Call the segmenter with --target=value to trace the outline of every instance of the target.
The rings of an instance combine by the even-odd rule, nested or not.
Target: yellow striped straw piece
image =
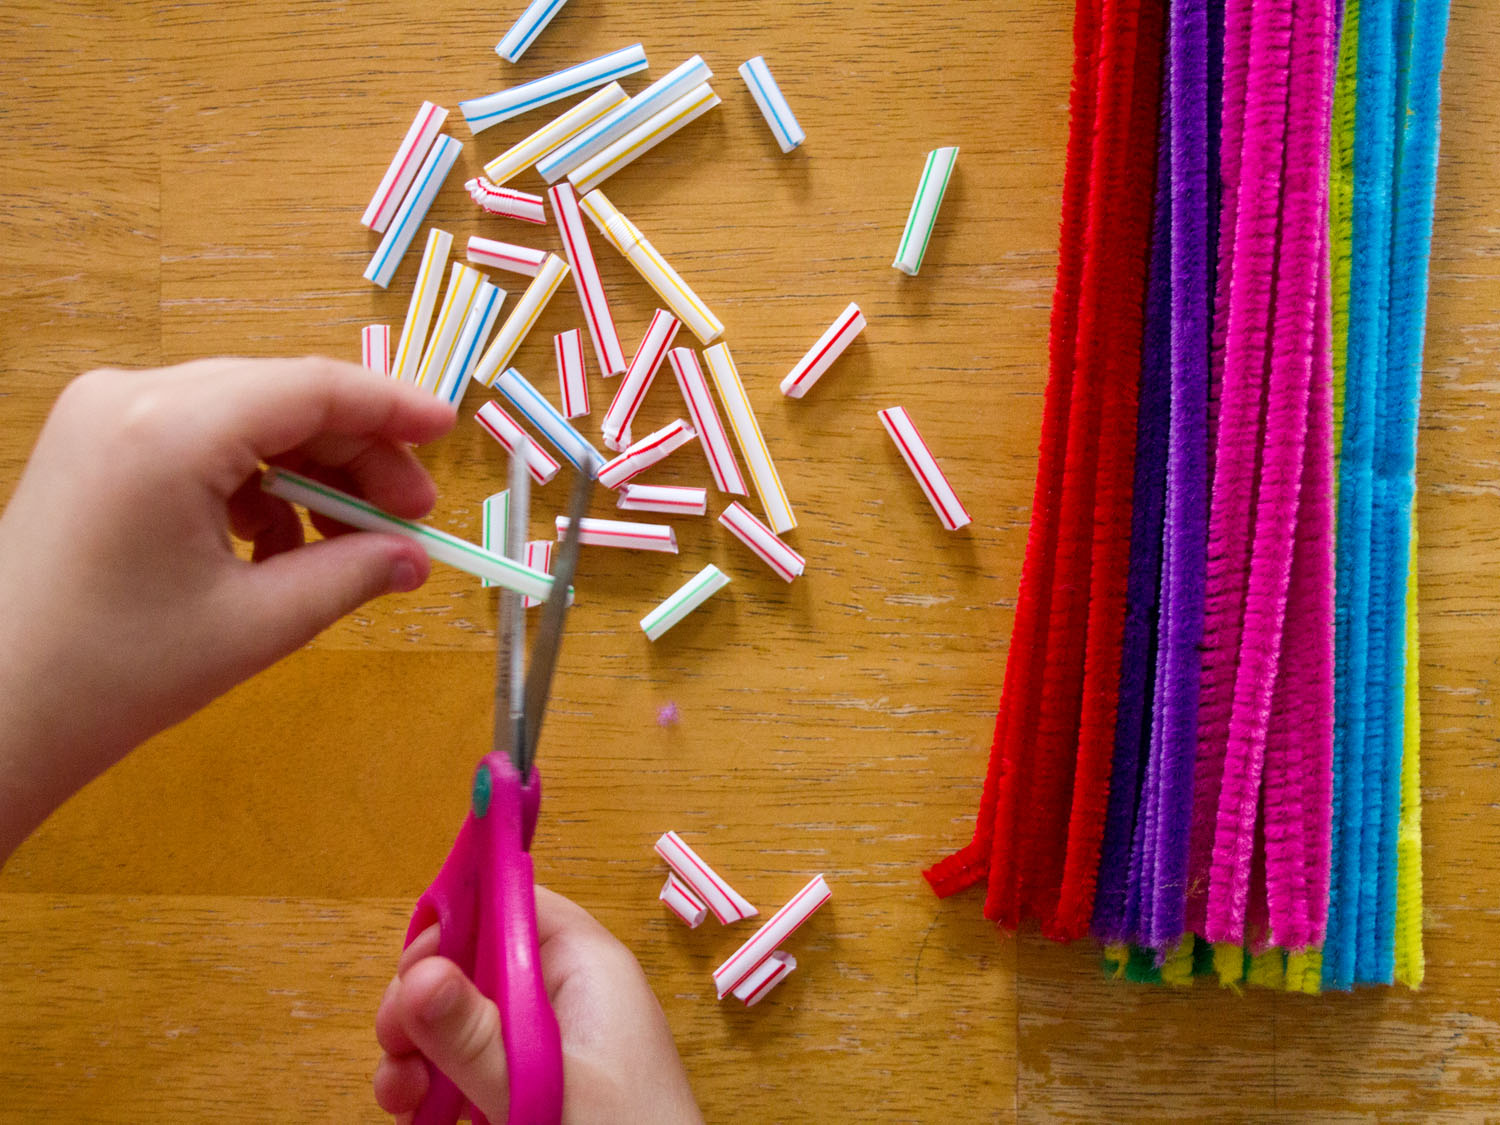
[[[705,350],[704,357],[744,458],[748,464],[770,526],[779,535],[796,528],[797,523],[757,421],[748,401],[742,381],[726,344],[720,343]]]
[[[719,104],[721,100],[705,82],[670,104],[571,172],[568,177],[580,193],[586,193],[594,189],[606,179]]]
[[[476,367],[473,378],[484,385],[492,386],[495,380],[508,366],[513,357],[570,271],[570,267],[557,255],[549,254],[540,270],[524,292]]]
[[[455,260],[451,268],[449,282],[440,311],[425,353],[419,365],[415,379],[417,386],[435,392],[450,358],[465,319],[469,313],[484,277],[477,269]]]
[[[618,82],[612,82],[575,106],[494,159],[484,166],[485,175],[495,184],[503,184],[525,169],[540,160],[614,110],[630,100]]]
[[[429,234],[420,265],[416,282],[390,371],[391,377],[399,381],[414,382],[442,280],[444,266],[448,259],[453,239],[450,233],[433,227]]]

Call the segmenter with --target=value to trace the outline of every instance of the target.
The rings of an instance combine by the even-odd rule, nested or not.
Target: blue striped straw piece
[[[493,330],[506,295],[505,291],[487,281],[482,281],[444,371],[435,396],[456,406],[462,399],[483,348]]]
[[[739,72],[746,83],[754,100],[771,129],[783,153],[788,153],[801,145],[805,139],[805,134],[781,92],[763,57],[755,56],[739,66]]]
[[[440,136],[429,153],[414,183],[376,251],[363,276],[382,288],[387,288],[441,187],[455,164],[462,146],[455,138]]]
[[[562,8],[567,0],[533,0],[496,47],[497,55],[511,63],[516,63]]]
[[[642,44],[636,44],[529,82],[485,96],[460,102],[459,108],[474,134],[531,110],[605,84],[647,68],[647,58]]]
[[[508,368],[493,384],[510,402],[570,463],[580,470],[593,474],[605,463],[605,459],[558,410],[514,368]]]
[[[712,77],[712,71],[700,56],[695,55],[560,147],[537,162],[536,170],[549,183],[556,182],[657,113]]]

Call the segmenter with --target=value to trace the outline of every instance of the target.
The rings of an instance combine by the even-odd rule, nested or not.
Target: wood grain
[[[667,1009],[709,1120],[1476,1120],[1497,1116],[1497,858],[1493,615],[1499,560],[1500,273],[1493,20],[1479,0],[1454,3],[1421,440],[1423,675],[1429,966],[1424,992],[1324,998],[1159,992],[1104,981],[1093,950],[994,934],[973,898],[935,902],[916,870],[968,836],[988,744],[1029,513],[1043,381],[1071,55],[1070,4],[795,0],[648,5],[573,0],[515,69],[491,53],[515,5],[319,0],[232,4],[154,0],[17,0],[0,9],[0,49],[10,95],[0,107],[0,500],[9,495],[52,399],[71,375],[103,363],[150,366],[212,353],[357,355],[360,324],[401,321],[416,263],[410,255],[387,293],[358,280],[374,242],[357,218],[419,98],[455,102],[639,39],[660,72],[696,51],[715,68],[724,105],[611,181],[608,191],[721,316],[797,513],[809,575],[788,588],[711,524],[679,523],[679,558],[587,552],[541,759],[550,788],[536,851],[541,876],[597,913],[639,955]],[[374,1120],[370,1016],[391,970],[407,906],[436,870],[463,809],[466,773],[487,739],[492,603],[466,576],[440,571],[422,592],[377,602],[114,769],[50,820],[0,876],[0,1120]],[[759,903],[776,903],[821,869],[836,898],[796,940],[800,971],[753,1013],[713,1002],[708,974],[740,932],[681,929],[660,910],[651,839],[670,826],[697,842]],[[469,420],[422,452],[443,493],[435,523],[470,537],[503,473],[498,450]],[[908,406],[975,517],[972,529],[945,535],[874,418],[877,408]],[[470,140],[431,217],[461,241],[474,232],[556,247],[555,234],[479,216],[457,181],[541,122],[537,113]],[[888,268],[926,150],[949,142],[963,153],[920,278]],[[851,298],[870,318],[869,332],[802,403],[775,393],[781,375]],[[751,54],[766,54],[810,140],[782,158],[733,69]],[[710,560],[732,575],[732,587],[655,646],[637,628],[642,613]],[[600,256],[628,349],[643,331],[655,299],[619,258]],[[566,286],[516,361],[551,387],[550,336],[581,322]],[[655,393],[638,430],[675,416],[673,394]],[[702,469],[679,455],[660,479],[700,483]],[[683,720],[659,728],[656,708],[671,701]],[[540,493],[536,531],[561,498]]]

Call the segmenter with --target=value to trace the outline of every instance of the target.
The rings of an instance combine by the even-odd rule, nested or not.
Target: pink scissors
[[[556,661],[579,548],[579,530],[592,490],[592,472],[581,472],[571,496],[571,522],[553,571],[554,586],[543,608],[529,674],[524,665],[524,604],[519,594],[502,590],[497,625],[496,708],[492,751],[481,760],[474,775],[470,811],[438,876],[417,902],[406,936],[407,946],[434,922],[440,923],[439,954],[456,962],[498,1007],[509,1076],[508,1125],[558,1125],[562,1112],[563,1066],[559,1027],[546,990],[541,970],[532,861],[529,852],[539,810],[540,780],[533,763]],[[467,1109],[476,1125],[487,1123],[447,1076],[431,1067],[429,1089],[414,1119],[415,1125],[453,1125]],[[512,463],[507,553],[518,558],[527,525],[527,469],[518,459]]]

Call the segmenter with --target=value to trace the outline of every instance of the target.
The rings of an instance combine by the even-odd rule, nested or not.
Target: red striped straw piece
[[[972,518],[960,501],[904,407],[899,406],[879,411],[878,416],[948,531],[956,530],[969,524]]]
[[[496,185],[482,175],[466,181],[465,187],[473,201],[487,213],[537,224],[544,224],[546,220],[542,197]]]
[[[705,919],[708,913],[707,904],[679,879],[674,873],[667,877],[658,898],[691,929],[696,929]]]
[[[390,329],[388,325],[374,324],[363,327],[361,335],[362,343],[362,364],[371,371],[382,376],[390,376]]]
[[[550,189],[548,193],[567,259],[572,268],[577,290],[602,374],[607,378],[624,373],[627,364],[572,183],[562,182]]]
[[[677,419],[669,425],[642,438],[601,468],[597,478],[600,484],[609,489],[618,488],[640,473],[658,463],[695,438],[696,434],[685,420]]]
[[[569,419],[587,415],[590,409],[581,330],[576,329],[554,336],[554,347],[558,370],[563,416]]]
[[[789,398],[800,399],[818,381],[834,362],[863,331],[867,321],[856,303],[850,303],[807,353],[802,358],[780,384],[780,391]]]
[[[550,575],[554,542],[549,540],[537,540],[526,542],[523,562],[527,567]],[[532,608],[543,604],[542,600],[527,595],[524,600],[524,608]]]
[[[529,434],[496,402],[488,401],[476,412],[475,419],[510,455],[524,457],[531,476],[537,484],[546,484],[554,478],[559,470],[559,462]]]
[[[625,483],[620,487],[617,505],[618,509],[648,511],[672,514],[703,516],[707,510],[707,492],[704,488],[633,483]]]
[[[449,110],[424,100],[360,220],[362,225],[377,232],[385,232],[447,118]]]
[[[777,951],[779,946],[832,897],[823,875],[819,874],[812,879],[784,906],[779,910],[746,942],[713,973],[718,998],[721,999],[743,983],[747,978]]]
[[[688,348],[671,349],[668,356],[695,430],[699,436],[716,488],[721,492],[731,495],[747,495],[746,483],[735,458],[725,430],[710,392],[696,353]]]
[[[586,546],[598,546],[677,554],[678,550],[674,529],[667,525],[647,524],[610,520],[585,518],[580,521],[579,542]],[[570,523],[569,516],[557,516],[556,521],[556,534],[559,541],[565,537]]]
[[[728,924],[758,915],[757,909],[735,890],[673,831],[668,831],[655,842],[654,849],[674,873],[695,895],[703,900],[721,923]]]
[[[602,434],[604,445],[620,453],[628,442],[627,435],[636,414],[649,390],[656,373],[671,346],[681,322],[669,312],[657,309],[642,341],[629,366],[603,421]]]
[[[733,990],[733,995],[748,1007],[754,1006],[798,966],[796,960],[791,954],[779,950],[774,952],[755,971]]]
[[[779,576],[789,583],[802,574],[805,568],[805,559],[782,540],[767,526],[739,502],[734,502],[720,514],[719,522],[738,538],[769,566]]]
[[[466,253],[469,260],[476,264],[530,277],[536,277],[548,255],[547,251],[475,236],[468,238]]]

